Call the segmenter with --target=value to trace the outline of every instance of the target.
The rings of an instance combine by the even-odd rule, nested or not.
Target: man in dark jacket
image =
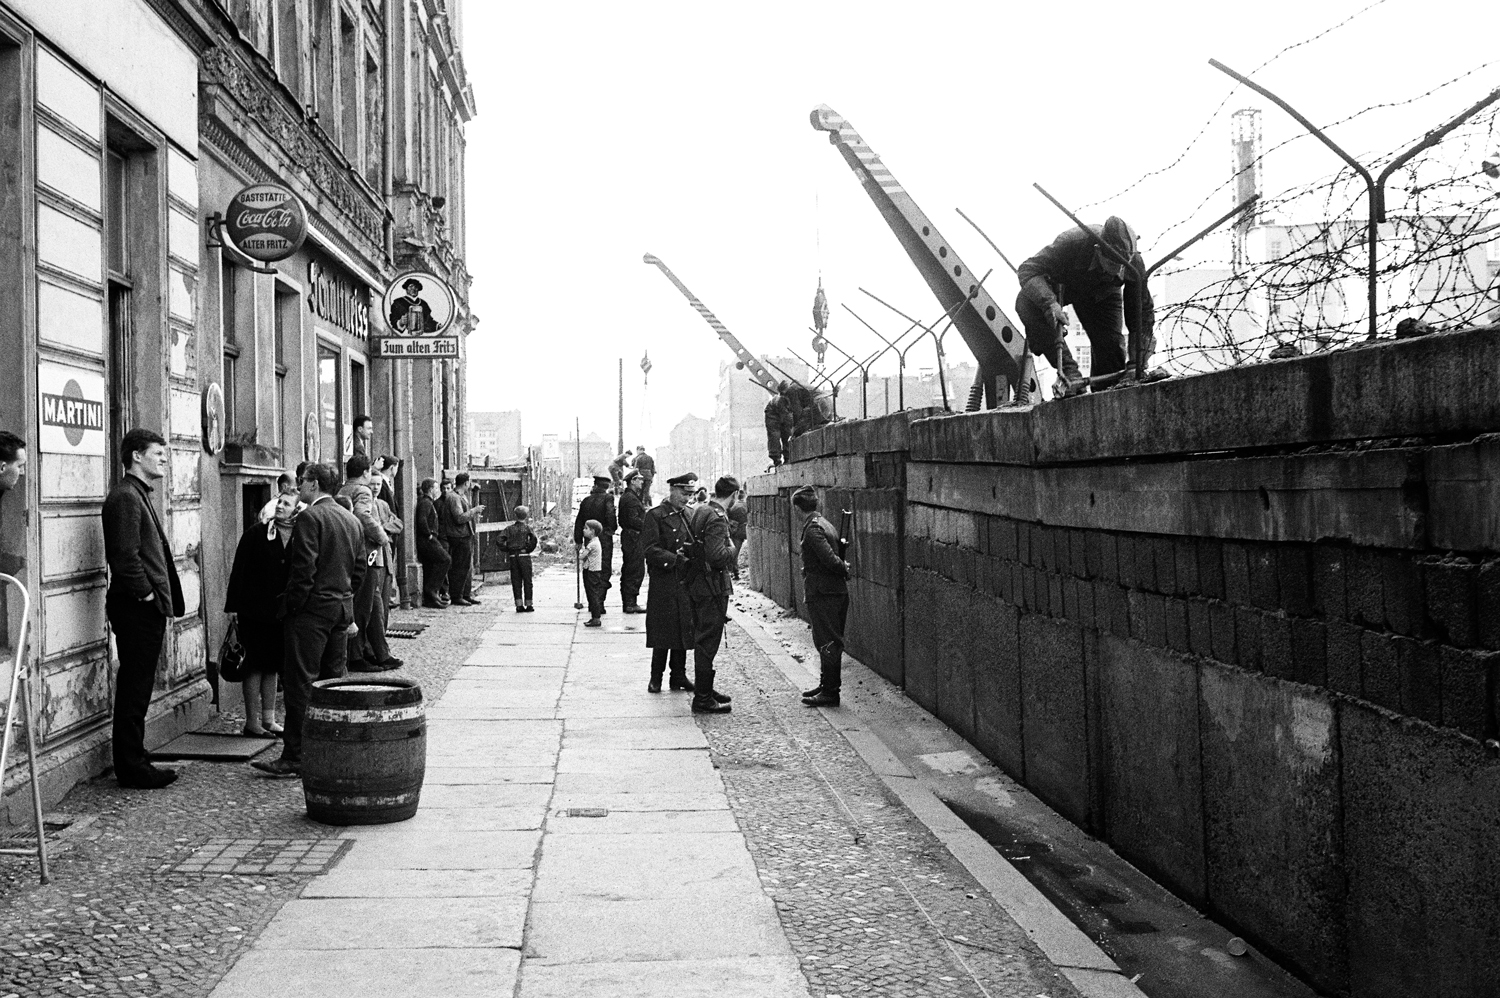
[[[794,418],[793,436],[799,436],[827,423],[827,418],[819,407],[815,393],[807,386],[794,381],[788,389],[787,395]]]
[[[468,495],[469,474],[461,471],[455,476],[452,489],[440,497],[439,516],[451,558],[448,581],[450,601],[456,605],[480,605],[472,593],[472,564],[474,539],[477,534],[475,522],[486,509],[483,504],[470,507]]]
[[[841,686],[841,662],[844,646],[844,629],[849,602],[847,586],[849,565],[839,554],[839,539],[837,531],[818,511],[818,496],[813,486],[803,486],[791,496],[794,507],[806,515],[801,538],[801,550],[805,603],[813,634],[813,640],[820,657],[820,685],[803,693],[803,703],[808,706],[838,706]]]
[[[646,645],[653,650],[648,692],[659,693],[664,672],[670,669],[670,690],[694,691],[694,686],[685,673],[686,650],[693,645],[692,607],[678,570],[686,561],[690,540],[685,514],[689,498],[697,489],[696,476],[690,474],[669,479],[667,496],[660,504],[646,511],[642,521],[641,542],[650,582],[646,612]]]
[[[646,451],[644,445],[637,445],[633,466],[643,477],[642,492],[643,501],[649,505],[651,498],[652,487],[656,471],[654,460]]]
[[[253,762],[252,767],[276,777],[300,776],[302,731],[313,681],[346,676],[346,639],[354,629],[354,596],[367,571],[364,532],[358,519],[333,499],[338,477],[333,465],[310,464],[299,481],[299,498],[308,505],[298,516],[286,550],[287,584],[280,603],[284,630],[283,683],[286,707],[281,757],[270,762]]]
[[[106,615],[116,640],[118,656],[112,738],[114,768],[120,787],[149,789],[165,787],[177,779],[176,771],[151,766],[144,747],[145,724],[168,620],[185,614],[185,602],[170,547],[152,497],[155,483],[165,477],[167,454],[164,437],[152,430],[134,429],[125,434],[119,447],[125,475],[111,490],[102,508],[105,553],[111,574],[106,599]]]
[[[1126,344],[1122,325],[1136,335],[1144,353],[1150,354],[1155,315],[1149,288],[1135,276],[1145,271],[1134,231],[1122,219],[1112,216],[1101,226],[1091,226],[1093,238],[1075,226],[1060,234],[1054,241],[1019,266],[1017,276],[1022,288],[1015,304],[1032,352],[1044,356],[1059,373],[1062,394],[1076,394],[1085,389],[1081,374],[1063,338],[1069,325],[1063,306],[1071,304],[1091,343],[1091,376],[1116,373],[1126,368]],[[1131,263],[1128,268],[1098,246],[1101,241]]]
[[[680,567],[693,616],[694,681],[695,693],[690,709],[696,713],[726,713],[730,711],[730,697],[716,691],[714,661],[722,639],[732,587],[729,570],[733,563],[734,553],[726,511],[729,501],[738,490],[738,482],[730,477],[721,477],[716,483],[714,493],[708,500],[692,507],[686,515],[690,547],[687,558]]]
[[[643,614],[647,611],[638,604],[639,593],[645,574],[644,547],[641,536],[646,510],[641,494],[642,478],[633,468],[625,473],[625,490],[620,499],[618,513],[622,551],[621,572],[621,592],[624,614]]]
[[[594,475],[592,491],[580,502],[575,520],[574,540],[575,546],[583,544],[583,526],[589,519],[597,520],[604,528],[600,538],[602,554],[601,570],[606,594],[610,584],[609,580],[612,573],[613,538],[618,526],[613,498],[610,493],[611,479],[606,475]]]
[[[416,545],[423,572],[423,607],[437,609],[444,608],[451,604],[440,593],[448,574],[451,562],[445,539],[442,535],[436,503],[439,495],[439,484],[435,479],[427,478],[420,483],[416,512]]]
[[[768,455],[773,466],[780,466],[784,461],[787,448],[794,426],[794,418],[788,401],[785,395],[790,383],[784,379],[764,407],[764,419],[767,436]]]

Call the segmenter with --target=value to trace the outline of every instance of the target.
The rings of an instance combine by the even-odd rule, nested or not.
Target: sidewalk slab
[[[574,835],[548,841],[538,873],[533,899],[537,901],[558,901],[570,898],[652,899],[721,894],[731,897],[759,893],[760,885],[753,861],[737,830],[729,833],[624,834]]]
[[[740,890],[658,899],[636,900],[610,900],[586,898],[532,903],[527,942],[528,963],[533,953],[539,962],[552,964],[657,960],[688,960],[730,956],[788,958],[792,955],[773,905],[763,894],[748,896]]]
[[[740,959],[734,958],[609,962],[563,965],[528,962],[521,976],[519,998],[574,998],[585,995],[652,998],[667,995],[677,998],[807,998],[807,984],[790,953],[783,959]]]
[[[521,963],[519,950],[502,948],[455,948],[433,949],[386,948],[377,950],[333,951],[300,949],[252,950],[242,956],[213,991],[213,998],[272,998],[279,995],[315,995],[321,998],[473,998],[480,995],[509,993],[497,983],[514,981]]]
[[[454,831],[435,837],[425,828],[413,828],[409,822],[390,826],[371,826],[349,833],[355,842],[337,868],[352,870],[438,869],[463,870],[525,868],[533,866],[536,847],[541,837],[540,831]]]
[[[314,880],[302,891],[302,898],[451,898],[474,897],[526,897],[532,888],[533,875],[529,869],[471,870],[360,870],[338,868]]]
[[[514,896],[495,898],[432,898],[428,897],[299,899],[288,902],[260,935],[254,949],[369,950],[395,947],[425,949],[520,947],[525,923],[526,898]]]

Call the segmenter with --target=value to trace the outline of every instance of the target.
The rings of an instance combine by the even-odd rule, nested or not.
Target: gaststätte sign
[[[432,359],[455,358],[459,357],[459,337],[454,325],[457,312],[457,300],[450,287],[441,277],[426,271],[410,271],[397,276],[382,295],[381,312],[390,336],[371,339],[371,356],[387,359]]]
[[[225,233],[234,246],[247,256],[260,262],[269,263],[286,259],[298,251],[306,239],[308,228],[306,212],[299,198],[287,188],[272,183],[248,186],[233,197],[225,214]]]

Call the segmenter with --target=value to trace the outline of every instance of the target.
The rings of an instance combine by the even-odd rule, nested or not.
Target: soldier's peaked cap
[[[698,475],[694,472],[689,472],[669,479],[667,483],[670,486],[676,486],[696,488],[698,483]]]
[[[593,478],[594,483],[601,483],[607,485],[612,483],[612,478],[607,475],[594,475]]]

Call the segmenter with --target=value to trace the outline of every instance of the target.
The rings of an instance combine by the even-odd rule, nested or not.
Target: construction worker
[[[768,455],[773,466],[778,466],[785,462],[787,447],[795,421],[786,394],[790,382],[782,380],[766,404],[764,414],[767,437]]]
[[[810,388],[799,382],[792,382],[787,392],[788,397],[794,416],[793,436],[799,436],[829,422],[819,406],[815,394]]]
[[[1118,216],[1112,216],[1101,226],[1090,226],[1092,237],[1073,226],[1019,266],[1017,276],[1022,288],[1015,304],[1032,352],[1043,356],[1059,372],[1059,395],[1079,394],[1088,387],[1063,338],[1068,326],[1064,305],[1071,304],[1091,343],[1091,376],[1098,376],[1123,371],[1127,362],[1124,326],[1136,335],[1144,355],[1150,353],[1155,319],[1154,304],[1146,284],[1138,276],[1145,271],[1134,230]],[[1097,245],[1102,242],[1131,264],[1127,267]]]

